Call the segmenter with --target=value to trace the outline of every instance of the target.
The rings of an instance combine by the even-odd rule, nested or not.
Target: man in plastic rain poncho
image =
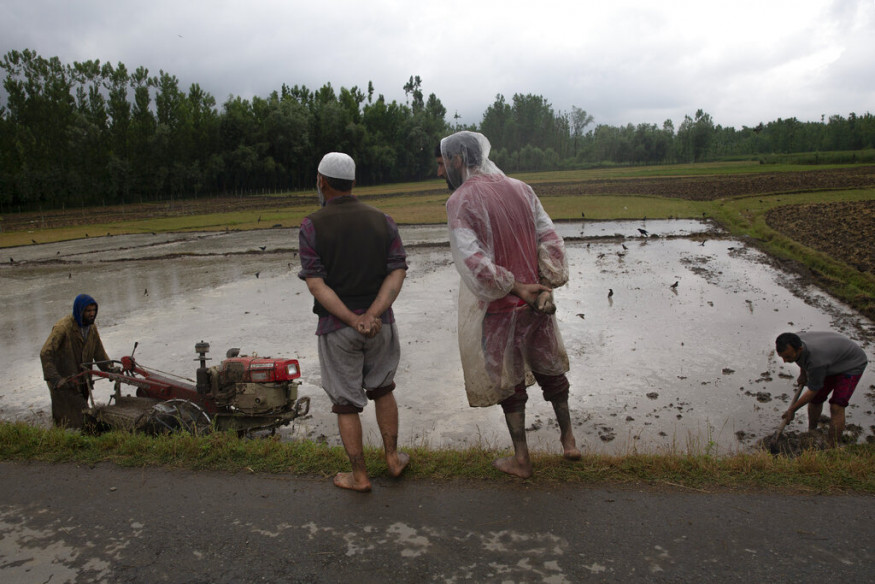
[[[565,458],[576,461],[581,457],[573,434],[568,404],[569,384],[565,374],[569,369],[569,362],[557,325],[551,290],[568,282],[568,271],[564,243],[534,192],[526,183],[506,177],[489,158],[490,144],[484,135],[465,131],[448,136],[441,141],[437,173],[446,179],[453,193],[447,203],[449,236],[453,258],[462,280],[459,297],[458,335],[467,396],[472,408],[501,404],[514,447],[514,455],[494,461],[495,467],[506,473],[525,478],[533,474],[525,433],[525,406],[527,399],[527,377],[533,376],[542,389],[544,398],[552,403],[560,429],[560,440]]]

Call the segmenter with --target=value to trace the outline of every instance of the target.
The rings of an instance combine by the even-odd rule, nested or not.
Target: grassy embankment
[[[565,461],[558,455],[532,453],[537,475],[529,481],[540,483],[619,484],[633,486],[681,487],[704,492],[746,489],[807,493],[875,493],[875,446],[855,445],[834,451],[806,452],[797,457],[773,456],[765,452],[720,457],[706,453],[628,454],[623,456],[587,455],[578,464]],[[46,430],[20,423],[2,423],[0,427],[0,460],[92,464],[107,462],[129,467],[160,466],[240,472],[286,473],[303,476],[330,476],[349,467],[343,449],[309,441],[286,442],[271,438],[244,440],[231,433],[194,436],[185,434],[153,437],[116,431],[96,437],[54,429]],[[411,462],[405,476],[409,479],[519,482],[492,469],[491,462],[498,452],[490,448],[473,448],[454,450],[412,447],[402,449],[411,454]],[[386,476],[386,467],[378,448],[366,448],[367,465],[372,476]]]
[[[731,489],[777,489],[807,492],[875,492],[875,445],[865,444],[828,452],[807,452],[795,459],[761,453],[715,456],[709,452],[629,453],[623,456],[586,456],[581,464],[568,464],[556,455],[535,453],[536,481],[670,485],[700,490]],[[240,440],[230,435],[150,437],[114,432],[98,438],[16,424],[0,424],[0,459],[92,463],[108,461],[127,466],[164,465],[232,471],[275,472],[328,476],[348,465],[342,448],[309,442],[282,442],[274,439]],[[744,237],[774,256],[796,260],[820,275],[831,293],[855,306],[875,299],[875,279],[818,252],[801,245],[767,227],[764,214],[774,206],[814,202],[874,199],[875,189],[849,191],[767,195],[702,202],[639,196],[552,196],[543,201],[553,219],[580,219],[581,204],[585,204],[587,219],[660,218],[701,218],[703,214],[725,226],[733,236]],[[40,241],[56,241],[84,237],[84,233],[125,233],[225,229],[254,229],[277,223],[295,225],[316,207],[310,204],[288,208],[172,218],[40,231]],[[446,192],[443,182],[433,182],[357,189],[360,196],[378,200],[378,206],[403,223],[443,223]],[[449,479],[502,479],[490,464],[497,452],[486,447],[458,451],[413,447],[409,475],[414,478]],[[762,172],[762,165],[726,164],[533,174],[519,177],[534,184],[606,177],[613,178],[655,176]],[[367,449],[368,466],[376,477],[386,472],[378,448]],[[30,244],[31,234],[1,233],[0,246]],[[770,173],[803,169],[797,166],[768,167]]]

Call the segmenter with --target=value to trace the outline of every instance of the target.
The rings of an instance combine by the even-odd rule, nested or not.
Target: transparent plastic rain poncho
[[[447,203],[449,238],[455,265],[461,276],[458,318],[458,337],[467,396],[470,406],[487,406],[496,404],[511,396],[520,382],[533,383],[532,370],[548,375],[559,375],[569,370],[568,359],[554,315],[537,313],[510,292],[516,280],[523,283],[541,283],[553,288],[564,285],[569,278],[564,243],[531,187],[520,181],[505,176],[489,158],[490,144],[481,133],[459,132],[441,140],[441,150],[448,182],[455,190]],[[502,321],[502,334],[490,336],[496,318]],[[541,334],[541,342],[522,343],[520,339],[530,338],[533,333]],[[490,321],[484,329],[484,322],[488,313]],[[526,351],[520,352],[520,344],[527,345]]]

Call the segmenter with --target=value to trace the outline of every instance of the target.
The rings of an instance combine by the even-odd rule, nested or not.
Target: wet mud
[[[775,434],[769,435],[757,441],[756,446],[775,455],[783,455],[791,457],[798,456],[807,451],[818,450],[825,450],[831,447],[828,442],[829,426],[829,418],[822,415],[815,430],[784,432],[777,436]],[[853,444],[858,442],[863,438],[865,442],[871,443],[875,442],[875,435],[871,434],[865,437],[863,428],[857,424],[848,424],[842,438],[842,445]],[[870,429],[875,433],[875,428]]]
[[[825,435],[815,431],[809,431],[803,432],[793,431],[795,432],[783,433],[779,436],[771,435],[763,438],[757,442],[757,446],[764,450],[769,452],[774,455],[782,455],[790,457],[798,456],[806,451],[815,450],[823,450],[829,448]]]
[[[783,364],[773,351],[774,337],[787,330],[838,330],[859,341],[873,360],[874,323],[826,295],[801,276],[786,271],[759,252],[725,236],[709,224],[692,221],[563,222],[556,225],[567,241],[572,281],[556,291],[557,318],[571,362],[571,412],[578,443],[586,451],[601,453],[656,452],[731,452],[755,450],[776,431],[792,396],[797,367]],[[74,295],[86,291],[101,302],[98,322],[106,349],[113,358],[128,354],[138,341],[137,359],[145,365],[193,379],[196,341],[211,342],[214,362],[230,347],[241,347],[245,352],[300,359],[303,375],[299,395],[311,397],[311,413],[280,433],[287,440],[303,438],[339,444],[335,419],[320,384],[312,298],[298,277],[297,229],[279,228],[257,232],[169,234],[107,237],[9,249],[16,263],[0,266],[2,311],[8,327],[0,333],[4,350],[0,357],[0,418],[50,424],[49,396],[41,377],[38,352],[53,323],[69,311]],[[456,335],[456,301],[459,283],[446,242],[444,226],[402,227],[411,269],[395,307],[403,354],[396,380],[401,423],[400,445],[462,448],[474,445],[508,449],[509,441],[500,408],[469,408],[465,399]],[[849,442],[875,439],[875,376],[869,368],[847,410]],[[531,387],[526,425],[532,449],[561,453],[553,410]],[[380,444],[372,409],[367,407],[363,418],[368,444]],[[808,425],[804,411],[783,432],[790,442]],[[97,401],[106,401],[112,386],[96,385]]]

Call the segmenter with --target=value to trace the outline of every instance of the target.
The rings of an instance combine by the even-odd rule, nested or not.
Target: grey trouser
[[[334,405],[332,409],[335,413],[352,413],[362,411],[369,399],[375,399],[395,389],[394,378],[400,358],[400,344],[395,323],[388,325],[384,325],[378,335],[370,339],[365,337],[352,328],[346,327],[318,337],[318,350],[323,388]]]

